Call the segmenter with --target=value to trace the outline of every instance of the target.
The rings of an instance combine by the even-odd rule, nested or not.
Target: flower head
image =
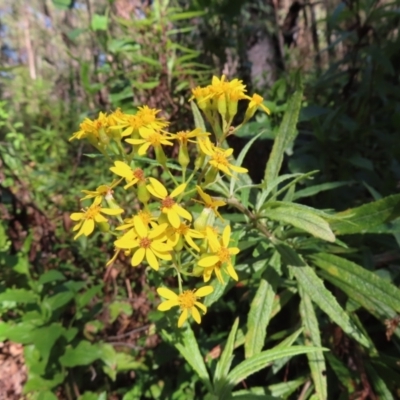
[[[172,251],[172,247],[165,243],[166,240],[165,231],[168,225],[166,224],[155,226],[150,229],[143,222],[140,217],[134,220],[135,224],[135,229],[130,230],[119,239],[114,242],[115,246],[120,249],[132,249],[133,253],[131,263],[132,266],[138,266],[143,261],[144,257],[152,269],[159,270],[159,264],[158,259],[166,260],[168,261],[172,259],[170,252]]]
[[[149,178],[150,183],[147,187],[148,191],[155,197],[161,200],[161,211],[166,214],[171,225],[178,229],[181,223],[180,217],[190,221],[192,220],[191,214],[177,203],[175,202],[174,198],[183,192],[186,188],[186,184],[181,184],[169,194],[167,190],[161,182],[154,178]]]
[[[209,195],[204,192],[200,186],[196,186],[196,188],[199,194],[202,199],[202,201],[196,201],[203,204],[205,207],[211,209],[217,217],[218,217],[223,221],[222,217],[218,211],[218,207],[225,206],[226,204],[225,202],[221,200],[217,200],[213,198]]]
[[[167,243],[174,247],[179,246],[180,242],[181,244],[180,249],[183,245],[182,239],[186,241],[190,247],[199,252],[201,250],[193,240],[194,239],[200,239],[205,238],[203,234],[195,230],[190,228],[189,226],[182,222],[178,228],[171,226],[166,230],[167,239]]]
[[[108,199],[113,198],[113,188],[119,184],[121,180],[115,180],[109,185],[101,185],[97,187],[95,191],[84,190],[80,190],[87,195],[80,199],[81,201],[86,200],[92,198],[100,198],[100,201],[104,198]]]
[[[167,300],[163,302],[158,306],[158,310],[163,311],[169,310],[175,306],[179,306],[182,312],[178,321],[178,327],[181,327],[191,314],[197,323],[201,323],[201,317],[197,308],[201,309],[205,315],[207,310],[206,306],[199,302],[198,298],[206,296],[213,292],[213,286],[205,286],[197,290],[187,290],[178,295],[169,289],[165,288],[158,288],[157,291],[159,295]]]
[[[140,182],[144,183],[146,179],[144,173],[143,169],[137,168],[133,169],[124,162],[119,161],[115,161],[114,166],[109,169],[117,175],[122,177],[126,179],[127,183],[124,187],[126,189]]]
[[[138,154],[139,156],[145,155],[150,147],[159,148],[163,145],[173,146],[173,143],[169,140],[172,139],[163,132],[159,130],[155,130],[151,128],[142,128],[138,130],[142,139],[126,139],[126,143],[127,142],[134,145],[142,145],[139,147]]]
[[[212,253],[204,255],[198,262],[198,266],[205,268],[203,275],[204,281],[207,282],[210,278],[213,271],[221,283],[224,283],[221,271],[223,267],[230,276],[235,280],[238,281],[238,276],[232,264],[231,256],[239,253],[239,248],[235,247],[229,247],[231,230],[228,224],[223,231],[222,238],[218,240],[217,236],[212,234],[207,235],[208,240]]]
[[[212,144],[210,140],[207,138],[199,142],[199,146],[202,152],[206,155],[210,157],[209,161],[208,161],[211,166],[223,172],[227,175],[232,176],[232,171],[239,173],[246,173],[249,171],[245,168],[236,166],[230,163],[229,160],[230,157],[233,153],[233,149],[231,148],[225,150]]]
[[[88,236],[94,231],[95,223],[107,223],[107,219],[101,213],[108,215],[117,215],[122,214],[124,210],[120,208],[113,209],[111,208],[102,208],[100,204],[101,204],[101,197],[96,197],[92,205],[81,212],[76,213],[72,213],[70,217],[73,221],[78,221],[78,224],[73,228],[73,232],[74,231],[80,230],[74,238],[75,241],[79,236],[83,235]]]

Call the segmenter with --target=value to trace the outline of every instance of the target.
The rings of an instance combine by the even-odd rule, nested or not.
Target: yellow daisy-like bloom
[[[170,245],[175,248],[178,244],[178,248],[183,246],[183,238],[187,242],[189,246],[199,252],[200,249],[192,239],[200,239],[205,238],[203,234],[191,228],[187,225],[185,223],[181,223],[179,227],[175,228],[171,226],[166,230],[167,240],[167,244],[171,244]],[[180,242],[182,244],[179,246]]]
[[[164,224],[154,227],[150,230],[139,218],[135,220],[135,227],[134,232],[129,231],[119,239],[114,242],[115,246],[120,249],[124,249],[133,250],[133,253],[131,263],[132,266],[137,266],[143,261],[144,257],[149,264],[156,272],[159,268],[159,259],[170,261],[172,257],[170,253],[172,251],[172,247],[165,243],[166,240],[165,231],[168,225]],[[136,232],[137,238],[133,237]]]
[[[115,161],[114,166],[109,169],[117,175],[125,178],[128,183],[124,187],[125,190],[139,182],[145,182],[146,180],[143,169],[137,168],[133,169],[124,162],[119,161]]]
[[[210,133],[202,131],[202,129],[201,128],[197,128],[191,131],[180,131],[175,134],[171,134],[171,139],[175,139],[179,141],[180,144],[185,146],[189,142],[196,143],[196,140],[192,140],[201,137],[206,137],[210,135]]]
[[[80,191],[87,195],[80,199],[81,201],[86,200],[92,198],[96,198],[94,199],[100,198],[100,202],[104,197],[108,199],[113,198],[113,188],[118,185],[121,181],[121,178],[120,180],[116,180],[111,183],[111,185],[101,185],[97,187],[95,191],[83,190]]]
[[[167,190],[161,182],[154,178],[149,178],[150,184],[146,186],[149,192],[155,197],[161,200],[161,211],[166,214],[171,225],[175,228],[179,228],[181,223],[180,217],[190,221],[193,219],[190,213],[175,202],[173,198],[181,194],[186,188],[186,184],[184,183],[175,188],[169,195]]]
[[[203,276],[205,283],[209,280],[213,271],[214,271],[220,283],[224,283],[223,278],[221,273],[221,269],[224,268],[230,277],[231,277],[238,282],[238,276],[231,262],[231,256],[239,253],[239,248],[235,247],[229,248],[231,229],[228,224],[223,231],[222,240],[218,240],[216,235],[208,235],[210,249],[211,247],[212,254],[208,254],[202,257],[198,262],[198,266],[206,268],[205,269]]]
[[[215,147],[207,137],[206,139],[199,141],[199,146],[202,152],[206,155],[210,157],[209,161],[208,161],[211,166],[223,172],[227,175],[232,176],[231,170],[238,173],[246,173],[249,171],[245,168],[234,165],[229,162],[229,157],[233,154],[233,149],[231,148],[225,150],[216,146]]]
[[[203,311],[204,315],[207,311],[207,307],[198,301],[199,298],[209,295],[213,292],[213,286],[205,286],[197,290],[187,290],[180,294],[179,295],[164,287],[157,289],[157,293],[166,300],[159,305],[157,309],[160,311],[167,311],[175,306],[179,306],[182,312],[178,320],[178,327],[181,327],[191,314],[197,323],[201,323],[201,317],[197,308]]]
[[[136,224],[138,218],[147,226],[152,225],[150,226],[155,227],[157,225],[154,221],[156,220],[156,217],[153,217],[151,213],[145,210],[140,210],[139,213],[131,218],[128,218],[124,219],[124,224],[119,226],[114,229],[119,230],[124,230],[132,228],[134,228]]]
[[[163,144],[164,145],[172,146],[174,144],[168,139],[172,139],[161,131],[148,128],[139,128],[139,133],[142,139],[126,139],[126,142],[135,145],[142,145],[139,147],[138,154],[139,156],[145,155],[150,147],[152,146],[156,148],[160,148]]]
[[[69,140],[70,141],[76,139],[81,140],[79,139],[87,138],[93,141],[98,141],[101,135],[101,134],[105,134],[109,126],[109,122],[106,114],[100,111],[98,118],[92,121],[92,120],[86,117],[82,123],[81,122],[79,131],[75,132]]]
[[[203,201],[194,200],[202,204],[207,208],[211,209],[217,217],[221,219],[223,221],[222,217],[218,211],[218,207],[225,206],[226,204],[224,201],[220,200],[216,200],[214,199],[209,195],[204,192],[200,186],[196,186],[196,188],[199,194]]]
[[[73,231],[80,230],[74,238],[75,241],[79,236],[83,235],[88,236],[94,231],[95,223],[106,223],[107,219],[101,214],[111,215],[113,216],[118,215],[124,212],[124,210],[119,208],[118,209],[106,208],[101,208],[101,197],[97,197],[91,206],[81,212],[76,213],[72,213],[70,217],[73,221],[79,221],[77,225],[74,226]]]
[[[270,115],[270,110],[265,106],[263,104],[264,98],[259,95],[254,93],[252,97],[247,97],[247,99],[251,101],[249,103],[245,114],[244,121],[245,122],[247,121],[254,115],[258,108],[261,108],[266,114]]]

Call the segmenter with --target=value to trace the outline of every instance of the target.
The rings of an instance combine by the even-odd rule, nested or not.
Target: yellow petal
[[[92,219],[87,219],[89,220],[85,220],[82,225],[82,233],[86,236],[88,236],[93,232],[95,223],[94,222]]]
[[[145,254],[145,249],[143,248],[139,248],[133,255],[131,262],[132,267],[133,266],[137,266],[143,261]]]
[[[187,319],[188,317],[188,310],[186,309],[185,308],[182,312],[182,313],[179,318],[178,322],[178,326],[179,328],[182,327],[182,326]]]
[[[199,324],[201,323],[201,317],[199,312],[196,307],[192,307],[191,309],[192,315],[195,321]]]
[[[248,169],[241,167],[240,167],[230,164],[230,168],[234,171],[240,173],[247,173],[248,171]]]
[[[124,212],[124,210],[120,208],[113,209],[111,208],[102,208],[101,207],[100,212],[109,215],[118,215]]]
[[[151,231],[150,232],[148,236],[151,240],[152,239],[156,238],[162,235],[166,230],[168,226],[168,224],[166,223],[164,223],[157,226]]]
[[[147,237],[148,233],[148,229],[140,217],[136,216],[134,218],[135,229],[139,237],[140,236],[142,238]]]
[[[187,221],[192,221],[192,217],[190,213],[186,210],[177,204],[176,203],[173,207],[173,210],[179,215],[183,218],[189,220]]]
[[[178,295],[170,289],[163,287],[157,289],[157,292],[160,296],[169,300],[176,300],[177,302],[178,296]]]
[[[70,215],[70,219],[74,221],[78,221],[82,219],[83,219],[85,214],[81,212],[77,213],[73,213]]]
[[[98,214],[94,216],[95,223],[96,222],[98,223],[107,222],[107,219],[103,216],[100,214]]]
[[[185,189],[187,185],[185,184],[187,183],[184,183],[180,185],[171,192],[170,197],[173,198],[177,196],[182,193]]]
[[[238,254],[240,251],[240,249],[236,247],[232,247],[234,248],[230,248],[228,249],[229,253],[229,254],[234,255]]]
[[[231,231],[230,225],[227,225],[224,229],[222,238],[222,242],[225,248],[227,248],[229,245],[229,243]]]
[[[177,304],[173,300],[170,300],[163,302],[156,308],[160,311],[167,311],[171,309],[174,306],[179,305]]]
[[[146,251],[146,259],[148,263],[154,270],[158,271],[159,267],[159,264],[157,259],[151,249],[147,248]]]
[[[196,301],[195,304],[198,307],[202,310],[204,314],[208,311],[207,310],[206,306],[205,306],[201,303]]]
[[[179,228],[181,222],[180,219],[179,215],[175,211],[174,209],[167,209],[166,208],[167,212],[168,219],[171,225],[175,228]]]
[[[132,170],[126,163],[119,161],[115,161],[115,166],[111,167],[110,170],[117,175],[126,178],[132,178]]]
[[[230,276],[236,281],[238,281],[238,276],[234,268],[233,268],[232,264],[228,263],[227,267],[227,271]]]
[[[156,197],[162,198],[162,199],[168,196],[168,192],[164,185],[156,179],[150,177],[149,179],[152,187],[157,195]]]
[[[210,255],[212,256],[206,256],[199,260],[198,262],[198,266],[203,267],[209,267],[213,266],[219,262],[219,257],[214,255]]]
[[[203,297],[208,295],[212,293],[213,291],[214,290],[212,286],[204,286],[197,290],[196,289],[195,296],[198,297]]]

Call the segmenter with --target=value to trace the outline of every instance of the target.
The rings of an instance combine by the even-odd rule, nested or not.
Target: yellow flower
[[[111,183],[111,185],[101,185],[97,187],[95,191],[83,190],[81,190],[86,196],[80,199],[81,201],[86,200],[92,198],[100,198],[100,202],[103,198],[113,198],[113,188],[118,185],[121,181],[121,178],[120,180],[116,180]]]
[[[105,134],[107,129],[109,126],[108,119],[106,114],[100,111],[98,118],[92,121],[92,120],[86,117],[82,123],[81,122],[79,131],[75,132],[69,140],[88,138],[90,140],[95,141],[99,141],[100,137]]]
[[[171,139],[176,139],[179,141],[180,145],[187,145],[188,142],[196,143],[196,140],[192,140],[190,139],[201,137],[206,137],[210,135],[210,133],[201,131],[201,128],[197,128],[191,131],[180,131],[175,134],[171,134]]]
[[[89,236],[93,231],[96,223],[106,223],[107,220],[101,213],[108,215],[117,215],[122,214],[124,210],[119,208],[115,209],[107,208],[102,208],[100,204],[101,202],[101,197],[97,197],[89,208],[82,210],[82,212],[72,213],[70,217],[73,221],[79,221],[77,225],[73,228],[73,232],[74,231],[80,230],[74,238],[75,241],[81,235]]]
[[[134,228],[136,224],[136,222],[138,218],[147,226],[149,226],[149,223],[153,228],[157,225],[154,221],[156,218],[152,216],[152,214],[145,210],[140,210],[139,213],[131,218],[124,219],[124,224],[119,226],[114,229],[119,230],[124,230],[132,228]]]
[[[135,220],[135,232],[129,231],[119,239],[114,242],[115,246],[120,249],[133,249],[133,253],[131,263],[132,266],[138,266],[143,260],[145,258],[149,265],[157,271],[159,268],[159,264],[158,259],[166,260],[168,261],[172,259],[170,252],[172,251],[172,247],[164,243],[166,240],[165,231],[168,225],[164,224],[154,227],[150,230],[142,221],[140,217]],[[136,231],[137,237],[134,237]]]
[[[209,280],[213,271],[214,271],[218,279],[222,283],[224,283],[221,270],[224,267],[229,276],[231,276],[234,280],[238,281],[238,276],[231,262],[231,256],[239,253],[239,248],[235,247],[228,248],[229,245],[231,230],[228,224],[223,231],[222,240],[218,240],[216,235],[208,235],[209,243],[212,253],[204,256],[198,261],[198,266],[206,268],[205,269],[203,276],[205,283]]]
[[[146,128],[140,128],[139,133],[142,139],[126,139],[126,143],[127,142],[134,145],[141,145],[138,151],[139,156],[145,155],[150,147],[159,148],[163,145],[173,146],[173,143],[167,139],[171,139],[162,132],[157,130]]]
[[[182,312],[178,321],[178,327],[181,327],[191,314],[197,323],[201,323],[201,317],[197,307],[202,310],[205,315],[207,308],[197,299],[206,296],[213,292],[213,286],[205,286],[197,290],[187,290],[178,295],[169,289],[164,287],[156,289],[159,295],[167,300],[161,303],[158,307],[158,311],[167,311],[175,306],[179,306]]]
[[[211,166],[223,172],[227,175],[232,176],[231,170],[238,173],[245,173],[249,171],[245,168],[234,165],[229,162],[229,157],[233,154],[233,149],[231,148],[225,150],[216,146],[215,147],[207,137],[206,139],[199,141],[199,146],[202,152],[206,155],[210,157],[209,161],[208,161]]]
[[[258,108],[261,108],[266,114],[270,115],[270,111],[267,107],[263,105],[263,97],[257,94],[253,94],[251,98],[247,96],[247,99],[251,101],[249,103],[245,115],[243,124],[245,122],[246,122],[254,115]]]
[[[191,228],[187,225],[185,223],[181,223],[179,227],[175,228],[171,225],[166,231],[167,239],[167,243],[175,248],[178,244],[178,247],[183,247],[182,238],[194,249],[199,252],[200,249],[192,239],[199,239],[204,238],[204,235],[197,231]],[[180,242],[182,244],[179,246]]]
[[[186,184],[184,183],[180,185],[169,194],[167,190],[162,183],[154,178],[149,178],[151,184],[146,186],[149,192],[155,197],[161,200],[161,211],[166,214],[171,225],[175,228],[179,228],[180,224],[181,224],[180,217],[190,221],[193,219],[190,213],[179,205],[172,199],[182,193],[186,189]]]
[[[204,192],[200,186],[196,186],[196,188],[199,194],[203,201],[196,201],[200,203],[204,204],[205,207],[211,209],[217,217],[218,217],[223,221],[222,217],[218,211],[218,207],[225,206],[226,204],[224,201],[220,200],[216,200],[214,199],[209,195]]]
[[[115,161],[114,166],[109,169],[117,175],[125,178],[128,183],[124,187],[125,190],[132,186],[139,182],[145,182],[146,178],[142,169],[138,168],[133,169],[124,162],[119,161]]]

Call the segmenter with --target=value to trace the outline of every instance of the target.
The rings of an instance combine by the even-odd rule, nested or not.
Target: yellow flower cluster
[[[232,245],[230,224],[219,230],[216,218],[225,223],[217,209],[226,205],[225,201],[211,196],[205,190],[217,180],[225,177],[235,179],[234,174],[248,172],[245,168],[236,165],[232,159],[233,149],[224,147],[221,139],[228,135],[229,126],[237,108],[237,101],[241,99],[250,100],[246,115],[254,114],[257,107],[265,108],[259,99],[250,98],[244,94],[245,88],[240,80],[228,81],[214,77],[211,86],[193,89],[193,97],[210,122],[214,135],[199,128],[189,131],[174,133],[167,131],[168,122],[158,116],[160,111],[142,106],[135,115],[125,114],[119,109],[110,114],[100,113],[97,119],[86,118],[70,139],[86,139],[102,153],[110,163],[109,171],[114,175],[113,183],[100,185],[96,190],[83,190],[84,196],[81,200],[94,200],[90,206],[71,214],[71,219],[77,223],[73,230],[77,231],[75,238],[92,235],[96,227],[103,232],[107,232],[115,237],[115,252],[108,265],[112,264],[121,252],[130,258],[130,264],[135,267],[145,263],[158,272],[173,271],[178,280],[179,294],[163,287],[157,289],[158,294],[166,300],[159,305],[158,310],[165,311],[176,305],[182,311],[177,325],[181,327],[190,315],[200,324],[201,318],[198,308],[205,314],[207,308],[197,300],[213,292],[213,286],[206,285],[196,290],[183,290],[183,279],[202,276],[205,283],[214,275],[223,284],[225,274],[237,281],[238,277],[232,258],[239,253],[239,248]],[[121,208],[114,197],[114,191],[123,181],[122,188],[133,192],[141,206],[139,211],[122,220],[121,215],[129,210]],[[152,149],[156,159],[170,179],[172,190],[168,189],[160,180],[148,175],[144,158]],[[165,149],[175,145],[179,147],[178,156],[181,172],[171,171],[168,165]],[[220,114],[223,131],[212,114],[215,110]],[[189,143],[194,143],[193,150],[197,149],[197,155],[191,159]],[[193,212],[196,202],[201,208],[200,212]],[[106,216],[115,217],[111,222]],[[187,176],[189,166],[191,174]]]

